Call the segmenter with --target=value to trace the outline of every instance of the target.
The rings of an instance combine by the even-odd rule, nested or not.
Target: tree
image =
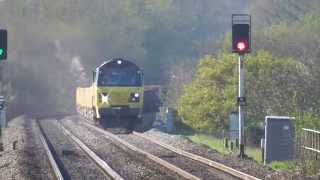
[[[221,54],[215,57],[213,56],[207,56],[201,60],[198,66],[195,80],[185,88],[183,96],[179,99],[178,110],[180,115],[185,122],[192,127],[201,131],[219,131],[228,129],[228,117],[230,112],[237,110],[236,102],[238,82],[237,79],[237,59],[231,54]],[[305,95],[295,87],[303,77],[301,78],[300,69],[296,61],[291,59],[275,58],[269,53],[265,51],[260,51],[255,55],[249,55],[246,59],[246,93],[248,104],[246,108],[246,125],[259,128],[266,115],[289,115],[293,112],[295,107],[293,103],[296,100],[295,97]],[[298,105],[303,107],[303,104]]]
[[[182,64],[189,60],[197,61],[199,56],[211,51],[211,45],[223,38],[225,29],[228,25],[229,16],[232,11],[239,8],[245,8],[247,4],[243,0],[232,3],[220,0],[215,1],[207,0],[202,1],[192,0],[181,1],[165,0],[161,1],[153,0],[97,0],[93,2],[89,1],[73,0],[66,1],[62,0],[27,0],[23,1],[15,0],[7,0],[0,3],[0,19],[4,27],[9,30],[10,52],[7,70],[10,69],[10,76],[2,82],[15,88],[11,91],[7,91],[8,96],[19,97],[10,102],[11,108],[22,112],[24,108],[19,108],[21,96],[31,102],[41,102],[51,104],[52,111],[61,106],[73,104],[73,99],[69,97],[74,91],[78,81],[70,72],[72,57],[80,57],[83,67],[87,74],[91,75],[91,70],[104,61],[113,57],[121,57],[132,60],[144,69],[146,84],[166,84],[168,80],[167,71],[177,64]],[[39,88],[33,87],[23,89],[20,85],[27,77],[32,77],[39,74],[33,79]],[[50,94],[44,97],[33,93],[41,90]],[[59,42],[61,51],[56,47],[56,42]],[[67,81],[60,77],[69,77]],[[59,87],[68,87],[66,90]],[[53,69],[48,69],[49,65]]]

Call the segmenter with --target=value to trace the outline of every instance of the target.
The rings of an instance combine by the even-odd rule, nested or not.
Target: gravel
[[[72,141],[69,137],[65,135],[58,125],[56,120],[52,119],[45,120],[40,120],[41,127],[42,127],[46,137],[52,146],[53,146],[54,150],[55,157],[58,157],[58,164],[62,164],[63,169],[62,174],[69,179],[93,179],[102,180],[107,179],[106,177],[97,165],[86,155],[84,151],[80,149],[76,143]]]
[[[160,146],[149,141],[143,138],[136,136],[132,134],[127,134],[129,135],[119,135],[119,137],[125,140],[131,144],[156,156],[161,158],[161,159],[165,160],[174,165],[202,179],[234,179],[238,179],[226,174],[211,167],[198,162],[177,154]]]
[[[125,179],[138,179],[136,180],[145,179],[181,179],[181,177],[177,175],[167,171],[166,169],[143,156],[125,148],[122,145],[116,144],[101,134],[90,129],[77,122],[82,121],[76,116],[62,119],[63,124],[82,140],[104,160],[116,171]]]
[[[12,179],[20,179],[18,180],[30,179],[35,180],[40,179],[44,179],[49,180],[54,179],[54,177],[50,170],[50,166],[48,162],[46,154],[38,135],[37,136],[38,130],[36,127],[35,120],[28,118],[24,116],[20,116],[10,121],[7,128],[4,129],[3,135],[4,151],[0,153],[0,179],[4,179],[8,180]]]
[[[4,151],[0,152],[0,179],[17,179],[22,180],[26,179],[31,180],[44,179],[48,180],[55,179],[48,161],[45,151],[37,133],[39,133],[34,119],[24,116],[20,116],[10,121],[7,128],[3,131],[2,141],[4,145]],[[172,174],[167,170],[144,157],[124,148],[118,144],[116,145],[100,134],[92,131],[77,122],[81,119],[77,116],[70,116],[63,119],[63,123],[67,125],[75,134],[87,143],[101,157],[114,169],[126,179],[182,179],[178,175]],[[162,132],[157,129],[152,129],[144,133],[148,136],[175,147],[216,161],[236,169],[263,179],[305,179],[304,177],[291,175],[287,173],[279,172],[275,172],[268,168],[250,160],[242,160],[233,156],[222,155],[211,149],[205,146],[193,143],[181,135],[173,135]],[[55,123],[45,121],[46,131],[54,137],[52,141],[56,146],[61,147],[57,151],[60,156],[69,159],[69,165],[73,166],[73,171],[76,175],[77,179],[104,179],[100,171],[94,168],[95,164],[84,155],[75,144],[68,142],[67,138],[61,135],[61,131],[57,131]],[[208,168],[204,166],[202,171],[193,167],[196,163],[176,159],[175,154],[153,146],[142,140],[136,139],[130,135],[119,135],[131,143],[174,164],[184,165],[185,170],[190,171],[197,176],[207,179],[211,178]],[[317,178],[307,178],[311,180]]]

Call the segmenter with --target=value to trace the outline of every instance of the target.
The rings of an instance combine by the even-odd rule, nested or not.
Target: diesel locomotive
[[[143,73],[141,69],[135,64],[127,60],[117,58],[104,62],[93,71],[93,84],[89,87],[78,87],[76,90],[76,106],[78,113],[85,117],[85,118],[94,121],[92,122],[107,121],[117,117],[125,117],[132,120],[141,120],[142,116],[144,92]]]

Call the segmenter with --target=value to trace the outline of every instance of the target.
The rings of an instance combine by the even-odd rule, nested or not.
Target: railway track
[[[257,178],[206,158],[175,148],[167,144],[162,143],[147,136],[141,133],[135,132],[128,134],[118,134],[116,135],[96,126],[87,123],[82,121],[78,122],[70,120],[69,124],[61,121],[53,120],[60,132],[76,145],[80,149],[86,154],[87,158],[94,162],[104,177],[104,179],[181,179],[234,179],[259,180]],[[52,124],[44,129],[40,123],[38,123],[41,132],[43,133],[40,138],[44,145],[53,170],[57,179],[79,179],[69,175],[73,173],[66,173],[70,176],[65,177],[66,166],[61,168],[61,158],[55,150],[56,146],[51,141],[52,136],[49,129],[52,129]],[[130,174],[134,173],[138,173],[133,170],[127,169],[130,166],[141,170],[143,175],[135,177]],[[95,138],[91,141],[100,141],[92,144],[84,137],[89,134]],[[115,150],[110,152],[109,148],[114,145]],[[117,158],[112,156],[124,157],[123,159],[117,160]],[[127,167],[126,166],[129,162],[134,164]],[[125,161],[120,164],[114,161]],[[141,164],[146,167],[140,168]],[[114,154],[116,151],[119,155]],[[68,147],[69,151],[73,151]],[[125,172],[127,171],[134,171],[132,172]],[[100,145],[102,147],[96,147]],[[47,134],[49,130],[49,135]],[[83,143],[80,139],[84,141]]]
[[[62,174],[57,162],[56,161],[52,152],[44,135],[43,129],[40,126],[38,122],[37,121],[37,125],[39,129],[39,135],[41,142],[42,143],[47,155],[53,173],[56,178],[56,179],[60,180],[64,180],[64,176]]]
[[[37,121],[41,141],[46,151],[53,172],[56,178],[60,180],[69,179],[109,179],[122,180],[123,178],[115,171],[104,161],[98,156],[87,146],[83,142],[55,120],[47,121],[48,122],[40,121],[42,122]]]
[[[191,153],[180,150],[170,146],[151,139],[147,137],[140,133],[134,132],[132,134],[124,135],[115,135],[98,127],[86,123],[82,123],[87,127],[93,129],[114,140],[120,143],[130,149],[136,152],[144,154],[149,158],[165,167],[169,170],[173,170],[174,172],[187,179],[237,179],[254,180],[258,180],[258,178],[252,176],[236,170],[219,163],[213,161],[199,156]],[[150,146],[158,146],[157,149],[161,148],[171,152],[171,155],[168,156],[164,155],[162,156],[156,153],[152,152]],[[140,146],[127,138],[121,138],[121,136],[127,137],[130,136],[134,136],[139,139],[134,142],[141,142],[141,138],[144,139],[144,143]],[[153,145],[144,147],[146,140]],[[174,161],[170,161],[174,158],[177,159]]]
[[[82,123],[89,128],[94,130],[102,134],[108,138],[112,139],[112,141],[116,141],[116,143],[119,143],[132,151],[143,155],[147,158],[156,163],[166,168],[167,170],[172,171],[182,177],[186,179],[195,180],[199,180],[201,179],[197,177],[172,164],[167,162],[162,159],[147,152],[132,145],[118,137],[118,136],[111,133],[102,129],[87,123]]]
[[[112,136],[108,136],[103,132],[107,132],[106,131],[78,119],[69,119],[60,120],[62,124],[76,135],[87,143],[101,158],[105,160],[125,179],[138,179],[136,180],[145,179],[169,180],[178,179],[199,179],[191,174],[184,171],[172,165],[148,153],[142,151],[135,147],[130,145],[111,133],[108,134]]]
[[[214,161],[200,156],[174,147],[156,140],[149,137],[141,133],[136,132],[132,132],[133,135],[146,140],[150,142],[168,150],[176,154],[178,154],[185,157],[197,162],[201,163],[210,167],[218,170],[222,172],[230,175],[236,178],[242,179],[245,180],[259,180],[259,178],[257,178],[248,174],[244,173],[224,165],[224,164],[219,163]]]

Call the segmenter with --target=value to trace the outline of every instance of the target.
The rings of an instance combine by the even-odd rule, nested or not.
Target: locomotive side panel
[[[78,112],[81,111],[82,111],[81,114],[87,113],[86,112],[87,110],[93,107],[92,97],[93,95],[93,88],[91,87],[78,87],[76,91],[76,104]]]

